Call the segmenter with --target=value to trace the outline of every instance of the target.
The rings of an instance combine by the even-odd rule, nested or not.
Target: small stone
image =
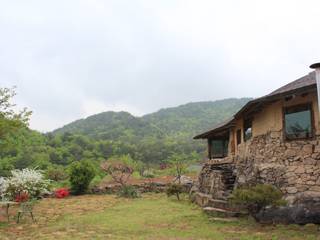
[[[317,184],[313,181],[307,181],[306,184],[309,185],[314,185]]]
[[[305,168],[303,166],[299,166],[295,171],[295,173],[299,174],[304,173],[305,173]]]
[[[309,144],[305,145],[304,145],[302,149],[302,150],[304,153],[305,154],[312,154],[313,152],[313,145]]]
[[[320,145],[316,145],[314,149],[314,152],[319,153],[320,153]]]
[[[318,161],[312,158],[305,158],[303,161],[304,164],[309,165],[315,165],[317,162]]]
[[[294,157],[298,154],[295,153],[297,152],[291,149],[289,149],[285,151],[285,157],[291,158],[289,157]]]
[[[320,194],[320,186],[312,186],[312,188],[311,186],[309,190],[312,191],[319,192]]]
[[[295,187],[290,187],[286,188],[286,190],[289,194],[293,194],[298,192],[297,188]]]

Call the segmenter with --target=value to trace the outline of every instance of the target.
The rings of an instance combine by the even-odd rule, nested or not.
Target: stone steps
[[[209,199],[207,207],[217,208],[228,209],[228,201],[224,200],[216,199]]]

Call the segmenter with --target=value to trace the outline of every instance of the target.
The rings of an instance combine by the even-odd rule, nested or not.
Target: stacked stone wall
[[[257,136],[246,142],[238,146],[238,152],[236,156],[208,161],[204,166],[199,176],[199,192],[210,195],[214,198],[226,198],[230,193],[231,186],[228,183],[226,175],[231,176],[230,171],[235,178],[234,187],[239,187],[245,185],[254,185],[259,183],[266,184],[271,184],[277,186],[284,194],[289,203],[294,203],[302,199],[319,199],[320,195],[320,137],[310,140],[284,141],[282,135],[282,131],[277,132],[270,132],[264,135]]]
[[[320,196],[320,138],[309,140],[284,141],[282,135],[282,131],[279,132],[270,132],[264,135],[256,136],[250,141],[240,146],[238,155],[234,159],[235,169],[237,177],[236,186],[247,185],[261,183],[273,184],[281,189],[290,203],[302,198],[311,198]]]

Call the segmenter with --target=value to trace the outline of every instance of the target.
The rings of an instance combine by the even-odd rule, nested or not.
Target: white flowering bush
[[[27,194],[29,198],[37,198],[43,194],[48,192],[49,180],[44,179],[44,176],[40,170],[30,169],[25,169],[21,170],[15,170],[11,171],[12,176],[4,179],[0,180],[0,190],[2,198],[13,200],[18,196],[23,193],[23,194]]]
[[[4,200],[7,187],[7,180],[5,178],[1,177],[0,178],[0,198]]]

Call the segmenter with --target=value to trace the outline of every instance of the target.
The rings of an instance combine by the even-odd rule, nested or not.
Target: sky
[[[105,111],[128,111],[137,117],[163,108],[176,106],[190,102],[209,101],[233,97],[258,97],[266,94],[285,84],[310,73],[309,65],[320,60],[320,0],[226,0],[222,1],[208,0],[30,0],[0,0],[0,87],[8,87],[17,86],[17,95],[14,101],[21,107],[28,107],[33,113],[30,123],[30,128],[45,132],[50,131],[77,119]]]

